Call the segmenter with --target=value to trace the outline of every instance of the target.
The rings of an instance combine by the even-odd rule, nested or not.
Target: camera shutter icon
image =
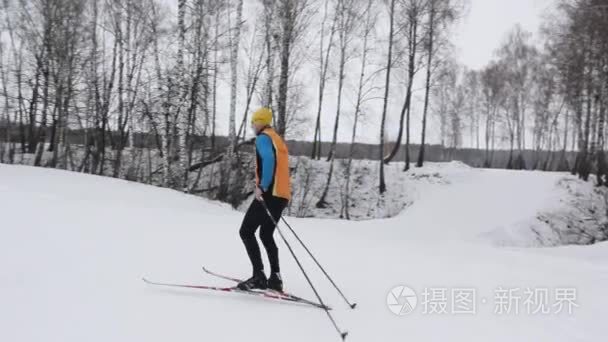
[[[417,296],[415,292],[410,288],[406,286],[401,285],[393,288],[387,295],[386,303],[390,311],[396,315],[401,316],[408,314],[414,311],[416,307],[417,303]]]

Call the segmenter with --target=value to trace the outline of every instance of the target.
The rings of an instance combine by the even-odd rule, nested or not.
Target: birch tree
[[[337,141],[337,137],[342,107],[342,99],[345,77],[345,69],[348,58],[349,48],[356,18],[354,14],[356,2],[355,0],[338,0],[336,11],[337,19],[338,44],[339,52],[337,105],[333,132],[333,136],[327,160],[330,164],[327,180],[324,190],[319,200],[316,205],[319,208],[326,206],[326,197],[329,190],[334,169],[334,157]]]
[[[359,77],[357,89],[357,97],[355,107],[349,152],[348,159],[344,176],[346,178],[343,205],[343,212],[346,219],[350,219],[350,196],[351,190],[350,186],[355,143],[358,126],[363,110],[364,103],[373,88],[370,86],[373,78],[367,75],[367,70],[368,56],[372,49],[370,48],[369,43],[373,33],[377,17],[376,13],[372,8],[373,0],[368,0],[364,13],[359,13],[357,20],[362,20],[364,23],[362,27],[362,43],[360,55],[361,60]],[[365,14],[365,19],[360,18],[362,14]]]
[[[299,37],[301,37],[309,22],[311,14],[310,0],[283,0],[278,3],[277,15],[280,25],[279,46],[279,56],[280,64],[278,94],[277,95],[277,133],[284,137],[287,127],[287,119],[289,82],[290,74],[292,67],[290,63],[292,51]]]
[[[385,126],[388,106],[390,85],[391,72],[393,61],[393,52],[394,32],[395,6],[396,0],[390,0],[389,9],[389,24],[388,45],[388,49],[386,75],[384,89],[383,106],[380,127],[379,158],[380,165],[379,172],[379,193],[382,194],[386,191],[386,187],[384,169],[384,155],[385,133]]]
[[[230,69],[231,75],[230,105],[229,120],[229,140],[230,144],[228,150],[228,158],[231,159],[234,148],[236,144],[236,110],[237,90],[238,72],[237,68],[239,60],[239,50],[241,30],[242,22],[243,0],[237,0],[236,17],[236,21],[233,30],[234,34],[231,39]]]
[[[311,159],[320,159],[322,152],[321,127],[321,118],[325,89],[325,85],[327,81],[327,75],[329,67],[329,61],[331,52],[333,45],[333,39],[336,29],[336,23],[338,18],[338,14],[337,12],[331,15],[332,18],[329,30],[329,37],[326,44],[326,35],[325,31],[327,24],[328,17],[330,17],[330,12],[329,0],[325,0],[319,43],[319,78],[317,110],[316,120],[313,141]]]
[[[409,165],[410,157],[409,152],[410,130],[410,116],[412,93],[412,89],[415,76],[418,70],[418,62],[417,57],[422,35],[420,33],[421,22],[424,12],[425,0],[404,0],[401,9],[402,10],[405,24],[402,28],[407,47],[407,84],[405,92],[405,98],[400,112],[399,127],[397,139],[389,155],[384,158],[384,163],[389,163],[396,155],[399,150],[403,136],[405,123],[406,136],[405,157],[405,170],[409,169]]]
[[[506,79],[510,93],[506,119],[510,133],[510,156],[507,164],[507,168],[526,169],[525,161],[523,157],[523,151],[526,145],[526,116],[529,105],[528,89],[531,84],[531,71],[533,60],[537,52],[535,48],[530,44],[530,33],[525,31],[517,24],[509,34],[505,42],[499,50],[499,54],[500,58],[504,59],[507,75]],[[514,156],[514,144],[516,147],[518,156]]]

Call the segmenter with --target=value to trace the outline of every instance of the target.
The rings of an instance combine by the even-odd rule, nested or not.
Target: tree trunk
[[[187,190],[188,182],[188,173],[189,165],[187,165],[187,143],[186,139],[189,126],[187,111],[182,111],[182,106],[185,101],[187,96],[186,81],[186,73],[184,61],[186,25],[185,22],[186,0],[178,0],[178,40],[177,67],[179,78],[178,85],[179,102],[174,114],[174,123],[177,127],[179,159],[180,171],[184,173],[176,185],[181,187],[183,190]]]
[[[0,162],[4,163],[5,151],[5,144],[10,146],[11,140],[10,134],[11,130],[11,123],[9,110],[10,106],[10,102],[9,97],[7,83],[7,74],[5,71],[3,64],[3,59],[2,46],[0,46],[0,80],[2,83],[2,87],[4,99],[4,111],[3,111],[5,123],[4,141],[0,149]]]
[[[599,120],[597,132],[597,163],[598,167],[597,174],[597,182],[599,186],[606,184],[605,176],[608,171],[608,167],[606,163],[604,148],[604,134],[606,114],[606,110],[603,99],[598,99],[599,109]]]
[[[389,155],[384,159],[384,163],[388,164],[397,154],[401,145],[404,128],[404,118],[406,122],[406,165],[405,170],[409,169],[409,144],[410,124],[409,126],[412,91],[412,88],[416,71],[415,68],[417,47],[418,43],[417,39],[418,14],[416,10],[414,13],[410,15],[409,21],[408,46],[409,51],[408,64],[408,82],[405,100],[401,110],[397,140],[394,145]]]
[[[233,152],[236,145],[236,110],[237,88],[237,84],[238,78],[237,71],[238,62],[241,28],[242,18],[243,0],[238,0],[237,5],[237,15],[234,30],[234,36],[231,40],[230,66],[231,74],[230,102],[229,123],[229,136],[228,159],[232,159]]]
[[[373,24],[371,16],[371,7],[374,0],[368,0],[366,11],[367,15],[364,30],[362,53],[360,71],[357,94],[357,100],[355,106],[354,119],[351,137],[351,141],[345,175],[346,181],[344,195],[344,211],[346,219],[350,220],[350,188],[352,165],[354,154],[354,150],[359,119],[364,94],[363,93],[368,52],[368,45],[369,35],[373,27]]]
[[[281,23],[282,27],[281,46],[281,51],[280,55],[281,59],[280,77],[279,82],[278,107],[277,132],[280,136],[284,136],[286,132],[287,99],[290,63],[291,43],[293,37],[294,5],[293,0],[286,0],[282,2],[281,11]]]
[[[271,24],[274,18],[274,0],[264,0],[265,33],[266,55],[266,68],[267,76],[265,94],[266,95],[263,102],[265,107],[272,108],[273,106],[273,92],[274,70],[274,55],[273,40],[274,36],[272,32],[272,28]]]
[[[335,160],[334,156],[337,142],[337,137],[341,112],[342,95],[345,76],[345,72],[346,56],[350,31],[351,14],[349,13],[351,9],[344,4],[344,0],[339,0],[338,8],[340,25],[339,30],[340,52],[339,72],[338,79],[338,84],[337,107],[332,141],[327,161],[330,161],[330,166],[327,181],[321,197],[316,205],[318,209],[326,206],[326,198],[330,185],[333,174],[334,164]]]
[[[430,90],[431,76],[432,65],[433,49],[434,37],[435,15],[435,1],[431,0],[430,5],[431,6],[429,16],[429,33],[428,50],[427,69],[425,89],[425,96],[423,112],[422,128],[420,149],[418,158],[417,163],[417,167],[422,167],[424,162],[425,149],[427,116],[428,110]]]
[[[383,108],[380,126],[379,159],[380,165],[379,188],[379,193],[382,194],[386,191],[385,177],[384,172],[384,152],[385,126],[387,111],[389,92],[390,80],[390,76],[392,64],[393,37],[394,35],[394,12],[396,0],[390,0],[390,9],[389,13],[390,19],[389,42],[387,61],[387,66],[383,104]]]
[[[32,97],[30,103],[28,125],[28,145],[27,152],[31,154],[35,153],[38,141],[37,140],[37,135],[35,131],[36,127],[37,106],[38,102],[41,72],[42,66],[42,55],[36,55],[36,71],[34,79],[34,86],[32,90]]]
[[[118,41],[118,85],[117,90],[118,94],[118,141],[114,144],[115,152],[113,171],[113,177],[119,178],[121,174],[121,166],[123,147],[122,140],[122,122],[125,115],[124,92],[125,84],[124,80],[125,66],[125,36],[123,36],[122,25],[123,25],[122,6],[117,10],[116,19],[116,38]]]
[[[312,151],[311,155],[311,159],[320,159],[322,154],[321,125],[321,120],[322,108],[325,86],[327,78],[327,74],[331,49],[333,45],[333,38],[335,31],[336,20],[338,13],[335,13],[332,22],[327,50],[325,52],[325,57],[323,52],[325,27],[325,23],[327,15],[329,0],[326,0],[324,17],[321,30],[320,47],[320,70],[319,77],[320,77],[318,93],[318,103],[316,120]]]
[[[219,38],[220,35],[219,30],[219,20],[220,22],[219,10],[216,16],[215,20],[214,45],[214,56],[213,61],[214,65],[213,69],[212,86],[212,107],[211,130],[211,150],[215,152],[216,142],[216,126],[217,104],[217,86],[218,74],[219,62],[218,64]]]

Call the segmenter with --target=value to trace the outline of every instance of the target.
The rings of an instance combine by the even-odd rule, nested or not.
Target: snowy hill
[[[351,221],[287,218],[349,296],[360,304],[356,310],[349,310],[319,272],[310,272],[340,325],[350,332],[348,341],[604,341],[605,335],[604,321],[608,304],[608,244],[546,248],[519,248],[514,245],[549,245],[572,232],[569,212],[590,207],[587,199],[596,197],[593,188],[563,174],[470,169],[462,167],[436,165],[408,176],[420,179],[411,190],[412,203],[403,213],[387,220]],[[243,214],[224,205],[172,191],[119,180],[31,167],[0,165],[0,203],[3,216],[0,245],[0,341],[339,341],[322,310],[234,294],[156,288],[141,282],[142,275],[154,280],[213,285],[229,285],[202,273],[201,265],[235,276],[248,276],[250,267],[237,232]],[[283,244],[279,244],[286,290],[308,298],[314,298]],[[418,299],[416,310],[403,316],[395,315],[387,304],[391,289],[403,284],[414,290]],[[474,313],[455,313],[454,299],[464,289],[475,295]],[[602,234],[602,227],[589,228],[589,234]],[[506,311],[504,294],[508,289],[510,306]],[[541,304],[550,312],[533,312]],[[530,303],[530,291],[541,296]],[[569,313],[565,296],[573,305]],[[595,215],[587,212],[580,219]]]
[[[383,218],[401,216],[404,223],[399,229],[408,232],[408,238],[419,236],[433,237],[439,239],[453,238],[462,239],[480,238],[498,245],[515,246],[554,246],[566,244],[588,244],[608,239],[608,228],[606,199],[607,189],[595,187],[592,182],[584,182],[566,173],[485,169],[474,169],[460,162],[440,163],[426,163],[422,169],[413,167],[407,172],[403,172],[404,163],[393,163],[385,166],[388,191],[382,196],[378,196],[378,161],[354,160],[350,200],[350,217],[355,220]],[[315,208],[326,184],[329,163],[305,158],[294,158],[292,162],[293,170],[294,197],[288,211],[291,215],[324,218],[340,218],[345,188],[342,174],[345,167],[343,160],[338,160],[327,198],[328,205],[324,208]],[[245,212],[250,202],[245,201],[239,209]]]

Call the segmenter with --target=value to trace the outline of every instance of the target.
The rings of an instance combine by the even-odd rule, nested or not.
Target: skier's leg
[[[253,268],[253,274],[259,273],[263,272],[263,264],[258,243],[255,236],[255,232],[262,222],[266,215],[264,209],[258,201],[254,199],[247,211],[243,219],[239,233],[245,247]]]
[[[271,269],[271,273],[276,273],[280,272],[279,262],[278,257],[278,248],[274,240],[273,235],[275,227],[272,223],[265,223],[261,225],[260,234],[260,238],[264,246],[267,253]]]
[[[260,238],[267,252],[271,268],[271,274],[279,273],[280,271],[278,252],[278,248],[273,237],[276,226],[265,212],[265,217],[261,224],[260,233]],[[266,201],[267,206],[273,217],[276,223],[280,219],[282,212],[286,205],[287,200],[271,196],[267,196]]]

